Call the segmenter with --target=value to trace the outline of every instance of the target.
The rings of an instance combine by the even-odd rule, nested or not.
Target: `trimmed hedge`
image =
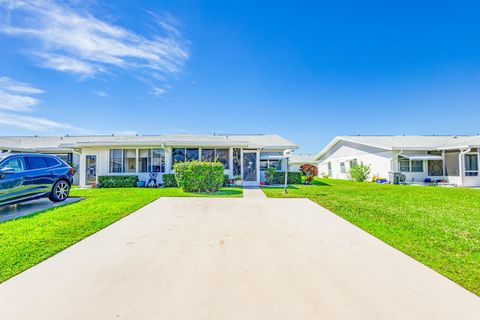
[[[122,176],[98,176],[98,187],[101,188],[125,188],[136,187],[136,184],[138,180],[138,176],[130,175],[126,175]]]
[[[205,162],[194,161],[190,162],[178,163],[174,164],[175,177],[178,184],[185,192],[216,192],[221,188],[224,182],[224,166],[219,162]]]
[[[174,174],[163,174],[162,177],[163,183],[163,187],[178,187],[178,185]]]
[[[302,182],[302,173],[300,172],[288,172],[288,184],[301,184]],[[274,184],[284,184],[285,178],[285,172],[275,172],[274,175]]]

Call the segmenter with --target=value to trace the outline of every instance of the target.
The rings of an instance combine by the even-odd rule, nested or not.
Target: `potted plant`
[[[239,175],[238,175],[234,177],[235,185],[236,186],[242,186],[242,180],[243,180],[241,176]]]

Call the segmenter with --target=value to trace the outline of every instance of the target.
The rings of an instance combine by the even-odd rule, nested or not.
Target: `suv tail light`
[[[69,171],[71,175],[74,175],[75,173],[75,169],[72,167],[70,167]]]

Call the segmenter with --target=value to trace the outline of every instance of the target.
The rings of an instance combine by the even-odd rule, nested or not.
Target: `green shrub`
[[[300,172],[288,172],[288,184],[301,184],[302,182],[302,173]],[[285,172],[281,172],[277,171],[274,175],[274,184],[284,184],[285,178]]]
[[[268,184],[270,185],[275,183],[275,177],[276,169],[272,167],[270,167],[265,170],[265,179],[267,183]]]
[[[216,192],[221,188],[224,182],[224,166],[219,162],[207,162],[191,161],[193,162],[177,163],[174,165],[175,177],[179,186],[186,192]]]
[[[162,177],[163,183],[163,187],[178,187],[178,185],[174,174],[163,174]]]
[[[227,187],[228,186],[230,185],[230,175],[228,174],[224,174],[224,179],[223,186]]]
[[[130,175],[126,175],[122,176],[98,176],[98,187],[101,188],[123,188],[136,187],[136,184],[138,180],[138,176]]]
[[[370,167],[369,165],[365,165],[362,163],[360,164],[355,166],[351,168],[349,172],[351,179],[352,179],[358,182],[362,182],[366,181],[369,177],[370,173]]]

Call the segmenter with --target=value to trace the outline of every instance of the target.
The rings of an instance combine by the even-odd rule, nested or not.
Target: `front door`
[[[96,182],[96,155],[86,155],[85,164],[87,165],[85,166],[86,170],[85,175],[86,185],[91,185]]]
[[[255,151],[244,151],[243,154],[243,159],[242,163],[243,167],[243,184],[248,186],[249,185],[258,185],[258,171],[257,156],[257,152]]]

